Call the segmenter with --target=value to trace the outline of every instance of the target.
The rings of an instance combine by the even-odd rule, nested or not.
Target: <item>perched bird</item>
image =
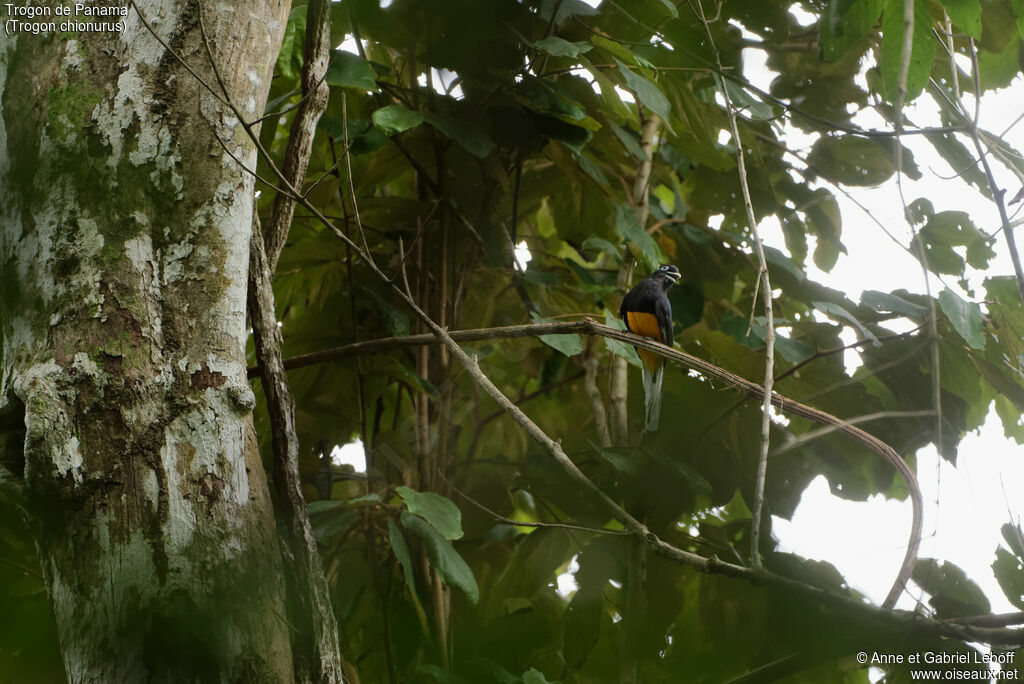
[[[673,264],[662,266],[630,290],[623,299],[619,313],[629,331],[635,334],[653,339],[669,346],[673,345],[672,314],[667,292],[681,277],[680,271]],[[652,432],[658,429],[660,412],[664,366],[664,358],[647,350],[636,348],[643,363],[642,376],[645,395],[645,432]]]

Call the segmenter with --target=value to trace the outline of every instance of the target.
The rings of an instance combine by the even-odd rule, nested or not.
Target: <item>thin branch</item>
[[[325,81],[330,55],[330,0],[311,0],[308,5],[306,33],[303,54],[304,61],[301,73],[301,81],[304,98],[299,106],[291,126],[282,171],[294,189],[301,187],[307,171],[317,124],[328,103],[329,89]],[[263,232],[268,262],[271,272],[275,272],[278,259],[286,241],[296,204],[295,199],[288,193],[279,193],[274,197],[270,219]]]
[[[765,343],[764,397],[763,401],[760,449],[756,476],[752,514],[751,557],[755,567],[761,567],[760,548],[760,530],[764,499],[764,492],[770,443],[771,413],[771,399],[774,380],[774,351],[775,339],[773,297],[767,262],[752,204],[745,164],[745,157],[735,111],[724,80],[719,79],[720,91],[724,101],[737,154],[738,171],[742,194],[750,230],[759,263],[758,281],[762,290],[766,320]],[[700,20],[703,24],[709,41],[710,48],[719,71],[723,71],[718,49],[703,9],[702,0],[695,0]]]
[[[972,65],[975,94],[976,107],[974,119],[969,121],[969,132],[983,167],[990,189],[993,200],[996,205],[1009,252],[1022,302],[1024,302],[1024,274],[1013,230],[1007,212],[1005,203],[1004,190],[997,185],[991,166],[981,144],[977,127],[980,102],[980,76],[977,52],[972,38],[969,42]]]
[[[847,424],[854,425],[881,419],[892,419],[913,418],[933,416],[935,411],[928,409],[915,411],[885,411],[873,413],[846,419]],[[793,450],[805,446],[810,442],[835,432],[838,428],[834,425],[820,428],[801,435],[787,442],[773,451],[772,456],[780,456]]]
[[[598,323],[590,318],[580,321],[536,324],[451,332],[447,334],[452,343],[528,337],[555,334],[573,334],[598,335],[640,347],[698,372],[710,379],[719,381],[756,399],[763,399],[765,395],[763,386],[752,382],[702,359],[643,337]],[[907,568],[912,569],[920,542],[922,529],[922,500],[919,486],[913,473],[892,447],[844,420],[773,392],[770,403],[782,411],[834,428],[859,442],[882,457],[900,473],[906,483],[912,503],[913,517],[907,550],[902,568],[890,595],[902,589],[906,581],[903,575]],[[412,336],[371,340],[317,353],[321,357],[313,362],[308,354],[301,358],[303,366],[358,354],[380,352],[440,342],[435,335],[423,334]],[[296,359],[291,359],[294,368]]]
[[[4,563],[13,567],[25,574],[30,575],[39,579],[42,580],[43,576],[38,572],[26,566],[6,558],[0,556],[0,562]]]
[[[904,0],[903,9],[904,30],[902,40],[897,88],[897,99],[895,103],[895,170],[897,187],[905,219],[913,237],[912,245],[916,246],[922,271],[929,308],[929,321],[932,357],[931,361],[932,401],[936,424],[936,447],[941,453],[942,427],[941,389],[937,324],[937,314],[934,297],[932,297],[927,258],[923,242],[920,238],[908,211],[903,188],[903,147],[901,140],[903,129],[903,109],[908,91],[909,68],[911,63],[915,17],[914,12],[915,0]],[[905,570],[904,586],[895,592],[891,592],[882,605],[894,605],[910,577],[911,568],[907,567],[905,562],[901,575]]]
[[[598,534],[623,536],[631,534],[624,530],[617,530],[602,528],[597,528],[574,524],[566,523],[526,522],[506,517],[490,509],[483,504],[468,495],[450,483],[440,472],[439,475],[454,492],[474,506],[487,514],[497,521],[501,523],[517,527],[538,528],[557,528]]]

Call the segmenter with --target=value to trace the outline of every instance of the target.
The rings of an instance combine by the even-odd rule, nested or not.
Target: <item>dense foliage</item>
[[[839,194],[923,173],[905,143],[930,144],[948,163],[949,183],[970,183],[992,201],[1003,201],[979,164],[971,133],[999,161],[1024,173],[1020,154],[992,133],[977,130],[957,104],[975,85],[970,56],[976,48],[979,92],[1007,86],[1020,72],[1024,4],[984,0],[917,0],[905,96],[901,94],[904,0],[804,0],[795,4],[737,0],[702,7],[723,68],[718,67],[697,0],[603,0],[595,9],[577,0],[345,0],[332,8],[334,45],[356,36],[359,48],[332,53],[330,105],[319,126],[307,180],[310,200],[359,244],[440,323],[455,331],[589,316],[613,322],[625,287],[660,263],[676,263],[684,277],[671,294],[677,347],[758,383],[763,377],[767,328],[756,286],[758,271],[722,89],[736,107],[753,208],[759,221],[780,226],[786,249],[765,249],[775,294],[777,391],[840,417],[926,411],[934,407],[933,377],[940,377],[941,421],[928,414],[872,421],[868,430],[908,458],[931,441],[953,462],[961,436],[979,426],[993,404],[1008,435],[1024,442],[1024,315],[1015,278],[993,274],[971,291],[967,277],[985,271],[1002,237],[983,232],[966,211],[938,210],[927,197],[906,198],[917,243],[904,246],[925,258],[935,304],[919,293],[867,291],[857,299],[807,278],[807,263],[828,272],[844,252]],[[795,592],[699,572],[641,550],[633,538],[581,529],[618,530],[603,508],[577,487],[437,345],[350,356],[290,372],[311,512],[331,584],[345,657],[365,682],[723,681],[771,663],[794,681],[868,681],[850,656],[857,651],[965,650]],[[695,553],[747,564],[761,415],[760,404],[673,367],[667,375],[661,430],[643,440],[639,372],[630,368],[630,437],[605,446],[595,424],[595,393],[608,405],[611,359],[634,352],[597,336],[472,342],[482,370],[553,438],[592,480],[664,540]],[[299,208],[277,270],[275,290],[287,356],[424,331],[417,321],[328,228]],[[906,485],[882,459],[835,432],[770,460],[765,498],[768,515],[790,517],[807,482],[824,473],[836,495],[860,501],[875,492],[905,497]],[[1,585],[0,670],[45,680],[56,656],[43,590],[24,531],[6,519],[0,530]],[[305,5],[293,7],[267,112],[260,139],[276,160],[283,156],[301,74]],[[923,562],[918,577],[934,599],[926,610],[944,618],[988,612],[989,606],[961,572]],[[766,516],[761,548],[768,569],[806,583],[853,595],[836,568],[775,551]],[[994,570],[1012,602],[1024,609],[1019,590],[1022,550],[1009,529]],[[896,107],[921,96],[939,103],[945,128],[921,132]],[[331,448],[360,438],[367,447],[367,478],[331,464]],[[741,51],[762,50],[774,75],[768,92],[744,81]],[[645,122],[659,116],[650,185],[635,194]],[[817,426],[796,418],[772,424],[773,445],[805,434]],[[854,330],[862,363],[851,378],[843,364],[841,331]],[[783,123],[814,136],[810,148],[789,149]],[[946,49],[947,12],[960,67],[954,82]],[[870,108],[890,125],[862,131],[857,114]],[[565,596],[556,581],[571,565],[577,589]],[[514,527],[499,518],[580,526]],[[270,437],[261,405],[256,426],[266,451]],[[514,247],[524,241],[532,260],[517,267]],[[650,204],[645,226],[635,210],[646,193]],[[260,209],[268,209],[274,190],[263,187]],[[596,360],[596,386],[585,383]]]

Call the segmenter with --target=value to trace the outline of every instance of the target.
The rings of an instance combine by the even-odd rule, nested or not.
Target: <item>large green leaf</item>
[[[325,80],[328,85],[359,89],[360,90],[377,92],[376,74],[369,62],[359,56],[340,49],[336,49],[331,51],[331,58]]]
[[[278,53],[276,67],[283,77],[289,80],[297,79],[301,70],[303,62],[303,49],[307,11],[307,5],[293,7],[289,14],[281,47]]]
[[[461,523],[461,512],[449,499],[433,492],[418,492],[406,486],[398,486],[395,491],[403,500],[411,513],[419,516],[431,524],[445,539],[452,540],[460,539],[463,535]]]
[[[814,145],[807,159],[808,165],[818,173],[835,182],[858,186],[876,186],[887,180],[895,171],[895,165],[890,153],[892,146],[890,142],[850,135],[839,137],[822,137]],[[909,150],[904,149],[902,163],[904,173],[915,179],[919,179],[921,175]]]
[[[535,47],[553,56],[574,58],[589,51],[593,47],[591,44],[583,42],[569,42],[562,38],[555,36],[549,36],[534,43]]]
[[[479,599],[479,589],[471,568],[452,546],[431,524],[407,511],[403,511],[401,515],[402,526],[411,533],[423,539],[431,565],[448,585],[456,587],[462,591],[471,604],[476,604]]]
[[[942,5],[955,27],[972,38],[980,39],[982,31],[982,10],[979,0],[941,0]]]
[[[654,239],[640,224],[634,209],[627,204],[621,203],[615,206],[614,227],[620,238],[635,245],[639,250],[650,269],[656,268],[666,260],[660,248]]]
[[[869,33],[877,22],[882,10],[883,0],[830,0],[827,8],[819,20],[819,36],[822,59],[829,63],[839,59],[845,51]]]
[[[476,123],[448,115],[425,113],[422,118],[461,146],[468,152],[474,156],[481,158],[487,157],[494,148],[494,144],[487,132]]]
[[[541,335],[540,340],[545,344],[558,351],[568,357],[575,356],[583,351],[583,344],[580,335],[576,334],[558,334],[556,335]],[[531,312],[530,316],[533,323],[551,323],[556,321],[552,319],[542,317],[535,312]]]
[[[401,105],[388,105],[374,111],[372,117],[373,123],[388,135],[392,135],[403,132],[418,125],[424,121],[424,117],[421,113],[410,110]]]
[[[884,0],[882,23],[882,42],[881,69],[884,98],[893,104],[897,101],[902,67],[902,54],[905,36],[904,7],[906,0]],[[935,49],[935,42],[932,36],[932,22],[928,0],[912,0],[914,5],[914,20],[911,41],[910,66],[906,76],[905,102],[909,103],[919,95],[927,83],[931,70]]]
[[[986,341],[980,306],[976,303],[965,301],[949,289],[944,289],[939,295],[938,300],[943,313],[960,336],[974,349],[984,349]]]
[[[913,580],[931,595],[929,602],[936,610],[937,614],[943,619],[980,615],[990,611],[990,603],[977,584],[968,578],[962,569],[948,561],[944,562],[926,558],[917,561],[912,574]]]
[[[671,107],[668,100],[655,83],[629,68],[616,58],[615,62],[629,89],[635,93],[639,101],[657,115],[668,125],[671,113]]]

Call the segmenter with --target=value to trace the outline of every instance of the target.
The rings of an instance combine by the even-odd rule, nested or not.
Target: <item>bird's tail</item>
[[[649,433],[657,431],[660,417],[664,371],[664,365],[660,365],[653,373],[645,363],[642,367],[642,377],[645,396],[645,425],[644,432]]]

